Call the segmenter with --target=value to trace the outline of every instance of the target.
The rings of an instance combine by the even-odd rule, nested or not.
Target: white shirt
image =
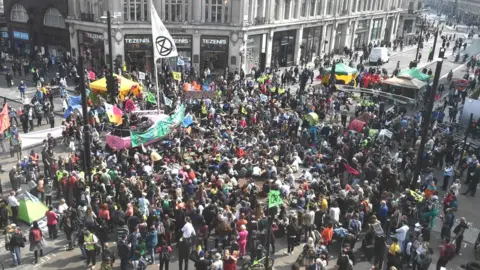
[[[19,205],[19,203],[16,197],[12,195],[8,197],[8,204],[12,207],[18,207]]]
[[[337,207],[331,207],[329,213],[330,218],[337,222],[339,222],[340,213],[340,209]]]
[[[188,222],[183,226],[182,230],[184,239],[185,238],[189,238],[193,235],[195,235],[195,231],[193,225],[189,222]]]
[[[60,204],[58,207],[58,212],[59,214],[63,214],[65,210],[69,209],[68,208],[68,206],[65,202],[64,204]]]
[[[407,233],[409,229],[410,228],[406,225],[403,225],[403,226],[396,230],[397,236],[398,241],[404,242],[403,241],[405,240]]]

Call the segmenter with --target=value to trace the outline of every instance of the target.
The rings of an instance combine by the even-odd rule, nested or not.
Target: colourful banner
[[[6,102],[0,114],[0,133],[2,133],[10,127],[10,121],[8,108],[8,104]]]
[[[165,120],[159,121],[153,126],[143,133],[138,133],[131,131],[130,133],[131,137],[131,141],[132,147],[136,147],[149,142],[149,141],[163,137],[170,133],[175,127],[182,123],[185,117],[185,108],[183,104],[175,111],[175,113]]]
[[[276,190],[271,190],[268,194],[268,208],[273,208],[271,207],[279,206],[283,205],[283,200],[280,195],[280,191]]]

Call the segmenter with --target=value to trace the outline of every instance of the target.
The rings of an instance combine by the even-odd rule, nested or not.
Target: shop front
[[[323,41],[322,36],[323,26],[318,26],[316,27],[304,28],[302,38],[302,57],[305,62],[313,62],[316,57],[321,55],[321,45]]]
[[[103,33],[99,33],[82,31],[78,31],[78,42],[79,54],[84,54],[86,53],[90,55],[91,61],[88,62],[90,68],[94,68],[99,69],[103,68],[105,61],[105,41]]]
[[[355,50],[359,50],[368,45],[368,38],[369,24],[369,20],[361,20],[357,22],[357,23],[354,40],[354,48]]]
[[[21,55],[27,55],[32,51],[32,47],[30,34],[21,30],[13,30],[12,33],[13,40],[13,44],[15,51]]]
[[[177,36],[179,35],[173,35],[172,37],[174,40],[178,53],[178,57],[173,57],[165,59],[169,64],[172,68],[179,72],[184,72],[190,70],[192,61],[192,36],[186,35]]]
[[[152,35],[124,35],[125,60],[126,64],[129,71],[139,71],[144,72],[151,73],[154,67],[153,64],[153,50]]]
[[[6,27],[0,27],[0,43],[2,47],[9,47],[9,37],[8,28]]]
[[[271,66],[273,67],[277,66],[284,67],[294,65],[294,57],[296,34],[296,30],[289,30],[287,31],[275,32],[274,34],[272,48],[272,57]]]
[[[260,68],[262,71],[262,63],[261,59],[262,55],[262,46],[263,35],[251,35],[253,36],[248,36],[245,53],[246,65],[245,65],[247,70],[245,72],[249,73],[253,68]]]
[[[45,51],[50,56],[52,60],[52,64],[63,60],[63,58],[69,50],[70,46],[70,40],[68,30],[64,29],[59,29],[46,27],[42,36],[43,42],[45,46]]]
[[[224,74],[225,70],[228,66],[229,48],[229,36],[202,36],[200,42],[201,45],[200,50],[200,68],[202,73],[206,68],[210,68],[211,74],[222,75]]]

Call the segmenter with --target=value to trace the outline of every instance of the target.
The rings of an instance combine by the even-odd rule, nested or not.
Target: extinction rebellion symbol
[[[175,46],[169,38],[163,36],[159,36],[156,38],[155,45],[157,50],[159,54],[159,55],[164,57],[169,55],[173,52],[172,51],[176,50]]]

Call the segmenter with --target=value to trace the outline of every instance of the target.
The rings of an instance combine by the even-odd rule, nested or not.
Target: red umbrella
[[[469,86],[470,82],[468,80],[464,79],[460,79],[455,81],[455,86],[458,91],[462,91]]]

